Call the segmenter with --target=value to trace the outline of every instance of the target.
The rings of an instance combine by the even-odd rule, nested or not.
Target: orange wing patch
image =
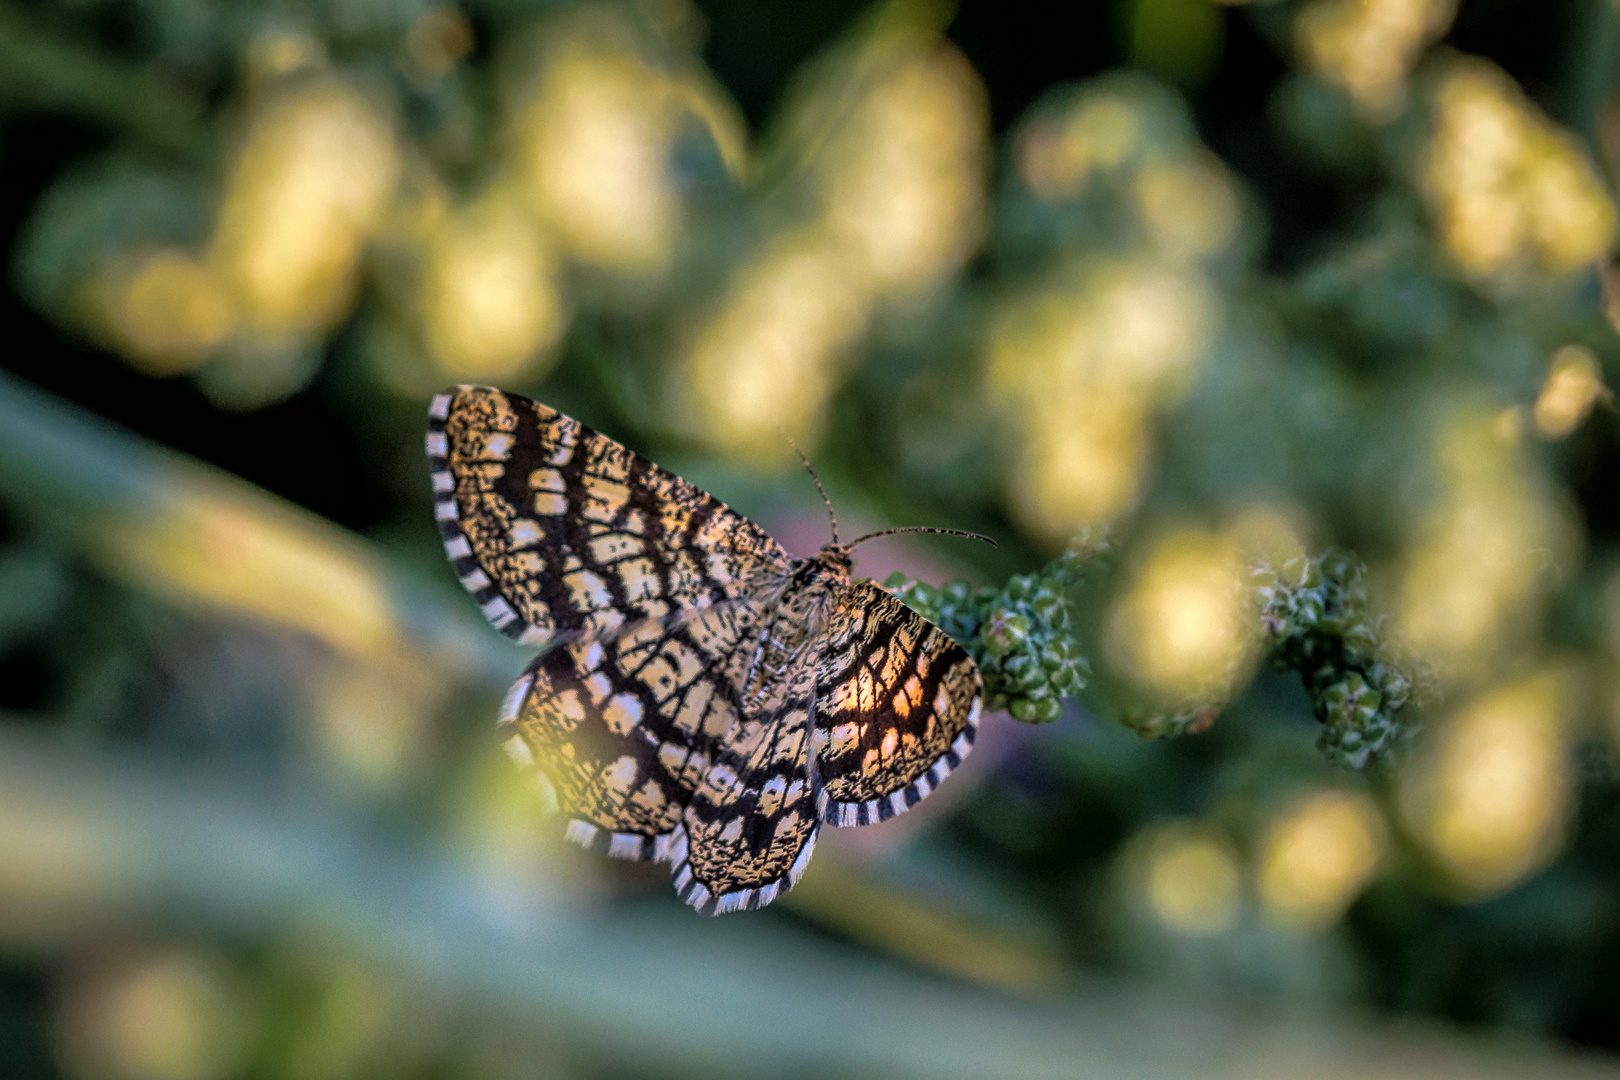
[[[982,682],[975,663],[953,639],[870,581],[851,585],[851,598],[833,622],[820,678],[824,688],[824,706],[818,714],[812,749],[822,773],[821,818],[828,823],[845,827],[885,820],[919,802],[961,763],[973,745],[982,706]]]

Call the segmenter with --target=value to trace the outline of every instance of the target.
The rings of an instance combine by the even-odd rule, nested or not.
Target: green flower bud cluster
[[[1261,621],[1269,640],[1268,658],[1276,669],[1298,671],[1312,700],[1315,718],[1323,725],[1317,746],[1331,759],[1359,770],[1387,754],[1412,733],[1400,714],[1414,692],[1412,678],[1383,656],[1380,621],[1368,614],[1362,566],[1351,554],[1331,549],[1316,558],[1291,560],[1278,569],[1262,562],[1253,572],[1253,584]]]
[[[1411,676],[1389,660],[1379,620],[1369,614],[1361,564],[1346,552],[1330,550],[1315,558],[1292,560],[1278,568],[1262,562],[1253,571],[1253,594],[1271,665],[1300,673],[1322,730],[1317,743],[1328,758],[1358,769],[1386,755],[1411,734],[1401,713],[1415,692]],[[1061,715],[1063,698],[1079,694],[1092,672],[1070,630],[1070,589],[1112,553],[1106,534],[1082,535],[1071,549],[1035,574],[1016,575],[999,589],[952,582],[939,588],[895,573],[884,583],[899,599],[950,634],[976,661],[984,678],[987,709],[1005,709],[1022,722],[1047,723]],[[1204,731],[1219,713],[1220,703],[1202,702],[1170,712],[1126,706],[1119,720],[1146,738],[1172,737]]]
[[[942,628],[974,658],[984,679],[987,709],[1007,711],[1020,721],[1045,724],[1059,718],[1063,698],[1079,694],[1090,676],[1090,665],[1070,633],[1069,592],[1096,559],[1110,551],[1106,533],[1083,534],[1072,548],[1035,574],[1015,575],[1000,589],[985,587],[974,589],[958,581],[937,588],[897,573],[890,576],[884,586],[914,610]]]

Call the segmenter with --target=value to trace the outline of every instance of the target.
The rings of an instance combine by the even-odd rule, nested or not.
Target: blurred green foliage
[[[1132,1070],[1092,1036],[1121,1029],[1176,1075],[1220,1075],[1218,1043],[1245,1074],[1444,1070],[1395,1034],[1355,1044],[1343,1026],[1371,1010],[1513,1029],[1613,1052],[1620,943],[1620,577],[1614,572],[1620,444],[1608,387],[1619,358],[1613,171],[1620,162],[1620,73],[1611,5],[1462,7],[1444,0],[1131,1],[1091,10],[1085,34],[1042,12],[911,2],[783,8],[670,0],[270,3],[0,0],[0,175],[9,278],[0,441],[0,1074],[103,1080],[903,1071],[960,1075],[978,1010],[1003,1025],[978,1071]],[[487,745],[496,701],[523,663],[454,588],[436,541],[420,443],[426,397],[452,381],[495,381],[572,413],[719,495],[805,552],[823,542],[819,503],[779,432],[807,447],[846,519],[979,530],[1000,546],[891,539],[862,547],[863,565],[979,659],[994,717],[968,769],[896,823],[827,836],[803,885],[766,913],[698,925],[650,874],[561,850],[530,788]],[[1223,1042],[1164,1004],[1129,1012],[1141,988],[1177,1000],[1278,1002],[1327,1026],[1295,1059],[1244,1057],[1277,1029]],[[1588,1065],[1481,1050],[1468,1069],[1577,1074]],[[779,1008],[826,1028],[786,1033]]]

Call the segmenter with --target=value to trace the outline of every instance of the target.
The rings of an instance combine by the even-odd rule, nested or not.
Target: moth
[[[812,558],[794,558],[755,524],[707,493],[548,406],[490,387],[467,385],[431,400],[427,444],[438,525],[455,572],[491,623],[509,638],[541,648],[506,697],[498,725],[505,750],[551,789],[571,840],[617,858],[668,862],[679,897],[705,915],[764,906],[792,887],[804,872],[821,826],[850,827],[886,820],[924,799],[970,752],[981,715],[983,683],[974,661],[957,642],[871,581],[852,579],[852,548],[880,532],[843,545],[834,538]]]

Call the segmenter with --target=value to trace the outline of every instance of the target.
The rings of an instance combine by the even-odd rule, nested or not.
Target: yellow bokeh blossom
[[[737,458],[774,459],[783,426],[804,441],[813,441],[849,357],[882,304],[911,298],[935,286],[962,263],[978,241],[983,222],[988,122],[983,90],[966,61],[955,50],[899,29],[871,41],[862,79],[839,78],[846,68],[831,69],[807,89],[797,107],[800,127],[828,131],[797,193],[809,206],[782,211],[752,255],[730,276],[728,288],[691,329],[679,372],[692,433]]]
[[[1323,79],[1343,88],[1363,116],[1380,123],[1391,120],[1405,102],[1408,76],[1422,50],[1447,30],[1456,14],[1456,0],[1318,0],[1301,13],[1295,25],[1296,46],[1304,64]]]
[[[497,192],[461,212],[446,215],[428,240],[422,268],[421,308],[427,350],[440,371],[455,379],[494,381],[513,378],[521,372],[534,373],[534,364],[558,338],[567,322],[551,253],[532,218]]]
[[[247,1003],[224,965],[210,955],[173,948],[135,956],[105,956],[79,973],[59,1010],[57,1040],[60,1056],[74,1075],[139,1080],[215,1080],[239,1069],[247,1044]]]
[[[1153,412],[1182,395],[1212,336],[1217,310],[1214,296],[1201,275],[1172,270],[1145,258],[1091,266],[1073,279],[1016,300],[1005,307],[993,330],[987,374],[991,397],[1018,429],[1021,453],[1009,479],[1013,504],[1022,522],[1055,545],[1083,526],[1107,521],[1131,507],[1140,488],[1151,442]]]
[[[1487,278],[1533,263],[1553,272],[1569,272],[1594,261],[1608,248],[1616,232],[1616,211],[1592,164],[1574,136],[1558,127],[1530,102],[1507,75],[1482,60],[1457,60],[1441,83],[1435,97],[1434,131],[1426,150],[1422,172],[1423,189],[1438,218],[1442,241],[1457,264],[1470,275]]]
[[[1546,439],[1560,439],[1574,431],[1598,402],[1608,400],[1612,396],[1602,380],[1601,371],[1595,354],[1585,346],[1572,344],[1560,347],[1553,355],[1545,382],[1534,406],[1533,414],[1537,432]]]
[[[1415,527],[1415,541],[1402,576],[1397,624],[1402,635],[1444,679],[1467,678],[1486,671],[1504,646],[1533,623],[1550,580],[1545,569],[1574,555],[1575,534],[1566,518],[1539,488],[1512,435],[1515,425],[1503,426],[1494,413],[1461,409],[1443,421],[1435,449],[1442,487],[1439,499]]]
[[[1228,842],[1213,831],[1191,822],[1174,822],[1154,828],[1138,842],[1142,891],[1149,911],[1162,926],[1189,937],[1206,937],[1232,928],[1241,913],[1242,899],[1241,878],[1236,854]]]
[[[612,6],[585,6],[545,25],[545,35],[508,57],[510,130],[513,175],[539,219],[569,257],[621,275],[645,276],[665,269],[681,230],[683,212],[672,157],[683,128],[693,117],[708,125],[723,153],[735,156],[742,122],[711,82],[655,64],[632,25]]]
[[[97,275],[94,292],[97,321],[112,345],[140,370],[160,377],[189,371],[204,363],[234,330],[238,318],[235,303],[212,266],[189,251],[177,248],[166,248],[115,261]]]
[[[1563,837],[1573,794],[1567,742],[1573,693],[1567,672],[1548,670],[1486,692],[1440,725],[1423,756],[1401,776],[1402,810],[1413,832],[1458,886],[1472,893],[1491,893],[1514,885],[1555,855]]]
[[[1386,849],[1386,828],[1377,806],[1365,794],[1339,789],[1317,791],[1294,805],[1269,825],[1258,852],[1258,892],[1268,916],[1286,924],[1306,928],[1321,928],[1335,922],[1377,870]]]
[[[819,165],[826,226],[849,251],[853,270],[865,273],[876,295],[905,294],[928,286],[960,263],[978,240],[983,226],[988,110],[983,89],[965,59],[953,49],[937,48],[899,62],[865,94],[826,150]]]
[[[686,362],[687,390],[710,442],[738,456],[759,457],[780,445],[779,426],[806,440],[819,428],[824,406],[842,371],[841,360],[865,328],[868,315],[867,296],[852,277],[842,251],[822,232],[811,229],[782,236],[747,264],[715,313],[703,323]]]
[[[1078,107],[1035,121],[1018,142],[1018,170],[1023,181],[1039,198],[1055,200],[1075,197],[1094,172],[1112,170],[1125,163],[1141,144],[1142,121],[1136,104],[1117,94],[1103,92],[1089,95]]]
[[[1173,704],[1196,704],[1225,699],[1254,652],[1251,612],[1242,585],[1245,567],[1238,545],[1228,536],[1192,530],[1172,531],[1153,545],[1108,616],[1106,645],[1110,661],[1157,698]]]
[[[382,219],[400,172],[400,155],[390,123],[366,95],[347,82],[330,76],[301,80],[269,92],[253,114],[229,176],[209,256],[234,299],[246,332],[270,340],[304,340],[324,333],[350,310],[361,253]]]

